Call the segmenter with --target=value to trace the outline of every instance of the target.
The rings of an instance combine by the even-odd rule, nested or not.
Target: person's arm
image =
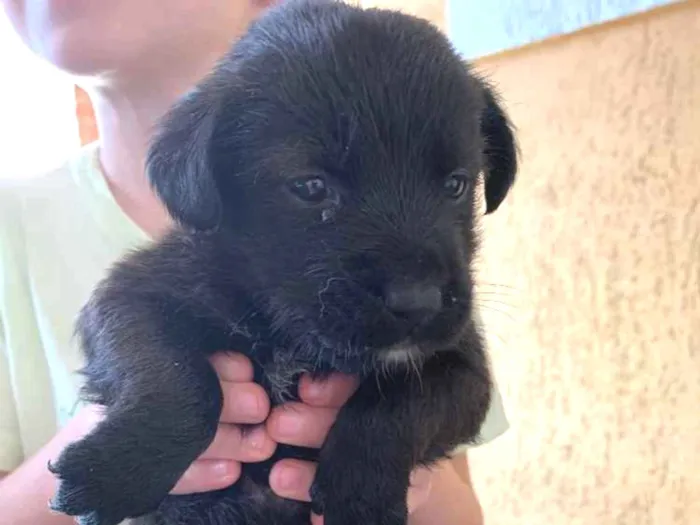
[[[11,386],[10,368],[4,344],[2,310],[0,313],[0,475],[0,525],[72,525],[73,521],[67,517],[54,515],[49,511],[48,502],[54,489],[54,481],[46,467],[48,460],[67,443],[79,435],[86,422],[87,414],[77,417],[37,453],[22,463],[22,448],[13,392]],[[0,249],[0,267],[5,263]],[[4,276],[0,275],[0,286]]]
[[[84,434],[97,419],[97,413],[86,409],[78,415],[71,421],[48,443],[33,456],[27,460],[11,473],[6,473],[0,480],[0,506],[3,510],[0,523],[16,525],[71,525],[75,522],[70,517],[53,513],[49,507],[49,501],[55,489],[56,481],[47,469],[47,464],[70,442]]]
[[[438,469],[434,470],[427,499],[413,510],[409,519],[409,525],[432,525],[438,523],[442,525],[483,525],[484,521],[482,509],[472,484],[469,469],[467,453],[457,454],[453,460],[442,463]]]
[[[482,508],[473,486],[468,459],[469,446],[462,446],[455,454],[452,460],[435,472],[429,494],[424,504],[419,505],[412,514],[409,525],[430,525],[434,523],[440,523],[446,525],[458,524],[467,525],[484,525],[484,516]],[[484,444],[491,442],[508,430],[509,426],[500,392],[496,387],[492,395],[491,405],[481,429],[479,443]]]
[[[483,517],[482,510],[470,481],[467,458],[464,454],[444,464],[433,472],[428,499],[412,511],[408,525],[431,525],[438,523],[445,525],[483,525]],[[26,472],[20,474],[20,480],[24,477],[24,484],[20,481],[16,483],[13,505],[3,503],[4,495],[0,496],[0,504],[6,509],[16,508],[24,511],[24,514],[15,513],[6,517],[9,523],[20,525],[28,524],[43,525],[69,525],[73,523],[69,517],[50,513],[47,505],[40,505],[36,498],[42,497],[42,504],[47,501],[53,490],[53,479],[46,480],[46,470],[39,461],[37,469],[31,464],[36,457],[21,468]],[[2,477],[8,473],[0,473],[0,494],[2,494]],[[39,486],[49,489],[36,491]],[[13,497],[11,492],[7,497]]]
[[[254,424],[263,422],[269,413],[269,400],[261,387],[253,382],[253,369],[248,359],[236,354],[220,354],[213,359],[214,367],[220,378],[225,399],[219,430],[208,450],[187,470],[171,493],[178,494],[208,491],[223,488],[235,482],[240,473],[240,461],[260,461],[272,455],[275,446],[269,436],[261,432],[241,433],[238,424]],[[57,481],[47,468],[49,461],[55,460],[67,444],[84,436],[101,419],[98,410],[92,407],[87,407],[82,410],[38,452],[10,473],[0,473],[0,525],[74,525],[74,518],[50,511],[49,503],[56,489]]]

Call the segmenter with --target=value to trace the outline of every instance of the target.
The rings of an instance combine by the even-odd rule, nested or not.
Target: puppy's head
[[[485,176],[486,213],[496,210],[514,182],[517,152],[508,122],[491,89],[471,72],[439,31],[423,20],[385,10],[366,10],[331,1],[287,1],[258,20],[206,80],[168,113],[150,151],[148,170],[153,185],[175,219],[186,228],[209,232],[245,261],[240,280],[303,357],[317,361],[335,361],[335,365],[400,358],[408,353],[429,353],[453,339],[470,319],[472,292],[470,265],[475,248],[476,185],[479,175]]]

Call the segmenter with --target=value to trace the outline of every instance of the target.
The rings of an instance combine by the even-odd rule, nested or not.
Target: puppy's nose
[[[384,297],[386,305],[396,316],[410,321],[416,323],[424,322],[438,313],[442,307],[443,301],[443,295],[439,286],[421,283],[411,283],[407,284],[391,283],[386,286],[384,290]]]

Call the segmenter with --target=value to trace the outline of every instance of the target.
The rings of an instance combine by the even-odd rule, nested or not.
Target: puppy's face
[[[439,32],[422,20],[383,11],[369,11],[331,2],[296,1],[284,4],[259,20],[206,81],[170,112],[150,152],[149,171],[154,186],[176,219],[189,228],[212,231],[245,261],[240,280],[304,359],[348,364],[426,355],[455,338],[470,319],[472,287],[470,265],[474,252],[475,188],[480,174],[486,177],[487,212],[499,206],[514,179],[516,159],[513,138],[507,121],[489,89],[468,70]]]

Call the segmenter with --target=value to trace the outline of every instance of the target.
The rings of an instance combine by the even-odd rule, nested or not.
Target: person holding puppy
[[[0,503],[6,523],[31,525],[71,523],[70,518],[49,512],[47,503],[55,489],[55,480],[46,468],[66,444],[88,433],[101,416],[94,406],[77,407],[78,385],[75,372],[81,367],[80,353],[71,335],[75,315],[103,272],[128,250],[163,235],[172,221],[150,188],[142,166],[153,125],[169,106],[197,82],[272,0],[217,0],[205,3],[189,0],[171,0],[165,12],[159,2],[126,0],[104,3],[60,2],[49,0],[2,0],[2,4],[23,41],[42,58],[76,78],[92,97],[101,140],[84,148],[73,160],[46,176],[0,188],[0,430]],[[212,360],[226,397],[218,433],[208,450],[192,464],[172,491],[181,494],[214,490],[235,483],[242,463],[262,460],[271,456],[277,443],[320,448],[337,413],[356,388],[355,378],[338,375],[321,384],[302,379],[299,402],[273,411],[263,389],[253,382],[252,365],[244,356],[223,351]],[[411,525],[482,523],[480,506],[470,482],[466,453],[430,471],[416,470],[408,497]],[[281,460],[269,475],[272,489],[282,497],[307,501],[315,465]],[[497,394],[481,433],[482,443],[492,439],[508,427]],[[238,425],[257,424],[255,431],[243,434]],[[311,523],[322,523],[322,517],[310,516]]]

